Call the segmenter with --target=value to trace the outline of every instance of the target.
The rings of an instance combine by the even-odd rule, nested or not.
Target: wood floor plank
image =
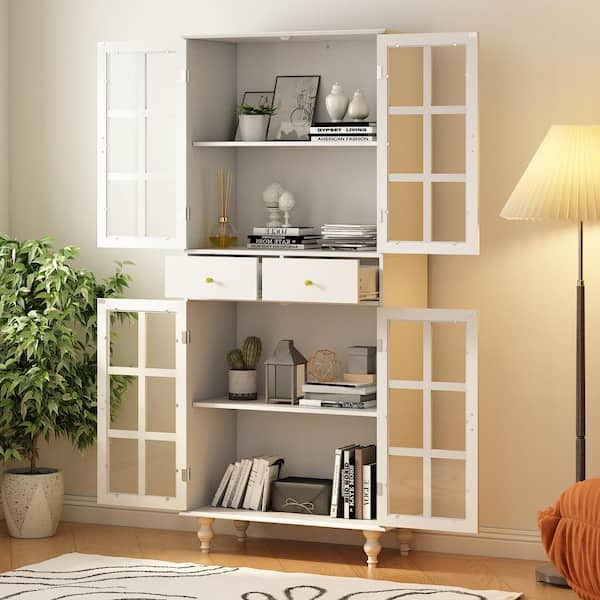
[[[9,538],[11,561],[11,568],[14,569],[30,564],[44,561],[57,556],[75,551],[75,547],[72,528],[72,524],[66,523],[61,523],[58,528],[56,535],[50,538],[34,539],[23,539]]]
[[[239,543],[234,536],[218,535],[213,539],[211,554],[201,554],[199,541],[193,532],[171,531],[83,524],[61,523],[56,537],[39,540],[25,540],[9,538],[4,523],[0,523],[0,572],[51,558],[69,552],[113,555],[183,562],[274,570],[286,572],[304,572],[329,575],[353,576],[409,583],[451,585],[482,589],[502,589],[524,592],[526,600],[576,600],[576,596],[572,591],[535,583],[534,570],[539,562],[510,559],[441,554],[426,552],[411,552],[408,557],[402,557],[397,549],[384,548],[380,555],[379,568],[369,570],[365,565],[365,557],[360,544],[350,546],[270,539],[250,538],[244,543]]]

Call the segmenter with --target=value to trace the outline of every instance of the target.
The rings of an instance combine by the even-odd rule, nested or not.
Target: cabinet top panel
[[[385,29],[335,30],[270,32],[237,33],[223,34],[208,34],[190,35],[182,36],[188,40],[205,40],[235,43],[270,42],[301,41],[353,40],[363,39],[385,33]]]

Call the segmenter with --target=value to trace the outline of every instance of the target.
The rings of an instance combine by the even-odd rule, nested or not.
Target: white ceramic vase
[[[359,89],[354,92],[353,98],[348,107],[348,116],[353,120],[358,121],[363,120],[367,118],[369,114],[369,107],[366,98],[360,89]]]
[[[256,370],[235,370],[231,369],[228,373],[229,373],[228,381],[229,385],[229,400],[257,400],[257,374]]]
[[[266,137],[266,133],[268,122],[268,115],[249,115],[241,114],[239,117],[239,134],[241,141],[264,141]]]
[[[7,470],[4,474],[1,487],[2,505],[4,515],[10,536],[18,538],[42,538],[49,537],[55,534],[62,515],[64,495],[63,473],[55,469],[39,469],[39,473],[31,474],[27,468]]]
[[[344,93],[343,89],[340,84],[336,82],[332,87],[330,94],[326,96],[325,101],[327,111],[330,117],[331,121],[342,121],[348,108],[349,99]]]

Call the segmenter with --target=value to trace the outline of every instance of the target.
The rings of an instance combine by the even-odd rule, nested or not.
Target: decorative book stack
[[[372,408],[376,406],[376,384],[372,384],[357,382],[308,382],[302,385],[302,389],[304,397],[299,400],[299,405],[318,407],[343,408],[360,409]]]
[[[332,494],[330,516],[334,518],[359,519],[376,519],[376,445],[361,446],[357,444],[351,444],[335,450]]]
[[[316,228],[304,226],[290,226],[288,227],[254,227],[252,234],[248,236],[247,248],[264,249],[316,249],[320,247],[321,236]]]
[[[339,249],[375,250],[377,245],[377,229],[376,225],[344,224],[326,224],[321,227],[322,241],[322,248]]]
[[[323,122],[321,123],[314,123],[310,128],[309,134],[311,142],[317,142],[342,143],[347,144],[354,143],[358,144],[376,141],[376,122]]]
[[[243,459],[228,466],[214,495],[211,504],[214,508],[219,506],[237,509],[241,508],[264,511],[269,509],[271,485],[274,480],[278,479],[284,459],[278,456],[263,456],[254,458]]]

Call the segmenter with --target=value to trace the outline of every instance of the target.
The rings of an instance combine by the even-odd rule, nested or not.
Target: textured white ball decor
[[[284,212],[284,226],[287,227],[290,225],[289,218],[290,212],[294,207],[296,203],[295,198],[292,193],[288,191],[284,191],[281,195],[279,199],[278,205],[280,210]]]
[[[263,201],[268,212],[268,221],[266,225],[268,227],[280,227],[283,223],[281,218],[282,216],[279,206],[279,201],[280,197],[285,191],[283,187],[277,182],[273,182],[267,186],[263,193]]]
[[[13,537],[22,538],[39,538],[54,536],[62,515],[64,494],[64,486],[63,475],[61,471],[47,469],[42,473],[30,475],[27,469],[12,469],[5,472],[2,482],[2,506],[9,534]]]

